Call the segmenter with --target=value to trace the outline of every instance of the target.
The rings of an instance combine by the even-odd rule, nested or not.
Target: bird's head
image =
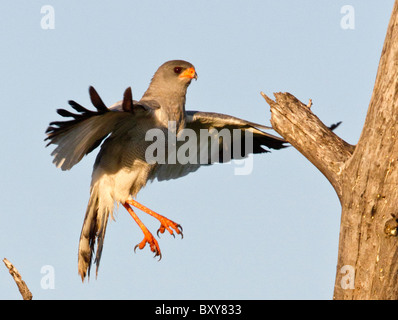
[[[186,61],[182,60],[171,60],[161,65],[155,73],[153,77],[149,88],[147,94],[156,95],[155,93],[162,94],[172,94],[183,95],[185,96],[187,88],[193,79],[197,79],[197,74],[194,66],[190,63]]]
[[[181,86],[183,87],[189,85],[192,79],[196,80],[198,76],[194,67],[191,63],[183,60],[172,60],[165,63],[159,67],[154,76],[154,79],[158,80],[163,81],[169,86]]]

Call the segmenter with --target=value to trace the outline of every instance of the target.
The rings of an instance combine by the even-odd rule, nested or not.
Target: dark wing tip
[[[123,111],[128,112],[132,112],[133,108],[133,103],[131,87],[128,87],[125,91],[124,93],[122,105]]]
[[[69,100],[68,103],[72,108],[78,112],[83,113],[93,113],[93,112],[87,109],[78,103],[73,100]]]
[[[89,89],[90,98],[92,103],[97,109],[98,111],[103,112],[109,111],[108,109],[93,86],[90,86]]]
[[[74,114],[67,110],[63,109],[57,109],[56,112],[63,117],[71,117],[76,119],[79,115]]]
[[[335,129],[340,126],[340,124],[343,122],[341,121],[340,121],[336,123],[331,125],[329,128],[329,129],[333,131]]]
[[[79,113],[73,113],[67,110],[63,109],[57,109],[56,112],[63,117],[69,117],[74,119],[65,121],[55,121],[51,122],[45,133],[48,135],[45,140],[51,140],[47,145],[52,144],[54,140],[58,136],[64,133],[80,123],[91,117],[101,115],[107,112],[111,112],[105,105],[97,92],[91,85],[89,88],[90,98],[97,111],[92,111],[87,109],[76,102],[72,100],[68,101],[69,105]],[[100,142],[96,141],[94,144],[95,147],[99,145],[103,138],[102,137]],[[90,149],[89,152],[93,150],[94,149]]]

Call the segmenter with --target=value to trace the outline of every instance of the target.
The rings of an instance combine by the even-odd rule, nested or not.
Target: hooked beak
[[[197,80],[198,76],[194,68],[192,67],[187,69],[179,75],[179,78],[186,78],[193,79]]]

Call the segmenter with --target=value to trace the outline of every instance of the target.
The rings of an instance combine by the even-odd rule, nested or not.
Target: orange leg
[[[130,199],[125,202],[133,206],[154,217],[160,221],[161,225],[157,232],[157,233],[159,237],[159,232],[163,234],[166,229],[168,230],[170,234],[174,236],[174,234],[172,228],[176,233],[181,235],[182,238],[183,236],[182,231],[182,227],[178,224],[159,214],[146,207],[134,200]]]
[[[155,253],[155,257],[158,256],[160,261],[161,257],[161,252],[157,241],[146,227],[141,221],[131,207],[126,203],[123,204],[123,205],[144,233],[144,238],[140,243],[135,246],[134,250],[134,252],[138,246],[139,249],[143,249],[145,247],[146,243],[149,243],[151,251]]]

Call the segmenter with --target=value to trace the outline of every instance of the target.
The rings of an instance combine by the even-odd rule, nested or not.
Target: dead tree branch
[[[339,198],[342,196],[341,175],[344,164],[354,151],[355,147],[349,144],[340,138],[314,115],[310,108],[312,101],[307,105],[304,104],[292,95],[288,93],[275,93],[274,95],[276,100],[274,101],[261,92],[262,95],[271,108],[272,117],[271,122],[273,128],[299,151],[314,165],[323,173],[333,186]]]
[[[320,170],[333,186],[339,198],[342,207],[337,268],[334,295],[334,299],[398,299],[398,145],[398,0],[396,0],[388,28],[381,56],[373,92],[364,126],[359,140],[355,148],[337,136],[314,115],[309,107],[288,93],[274,93],[275,101],[263,94],[271,109],[271,122],[275,130]]]
[[[8,259],[4,258],[3,261],[5,265],[8,269],[15,282],[16,283],[21,294],[23,299],[26,300],[32,300],[32,294],[29,289],[25,282],[23,281],[21,276],[19,272],[18,271]]]

